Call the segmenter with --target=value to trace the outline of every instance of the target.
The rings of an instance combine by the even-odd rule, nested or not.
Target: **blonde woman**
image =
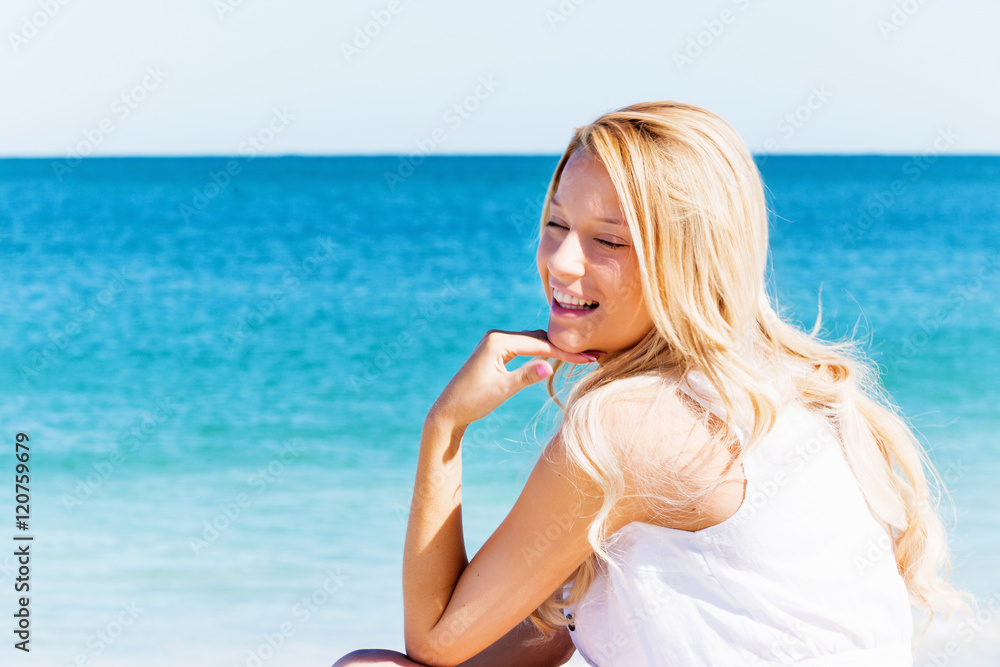
[[[536,264],[550,312],[547,331],[489,331],[437,400],[425,419],[404,553],[405,654],[366,649],[344,656],[336,665],[543,666],[564,664],[577,649],[587,663],[601,667],[783,665],[912,666],[913,607],[951,612],[967,606],[968,595],[952,589],[945,531],[936,511],[940,479],[855,341],[826,342],[789,324],[777,313],[765,287],[769,222],[760,174],[745,145],[727,123],[706,109],[671,101],[626,106],[577,129],[553,175],[543,209]],[[509,514],[470,562],[464,547],[461,508],[462,433],[521,389],[543,378],[563,417]],[[513,372],[505,365],[520,355],[534,358]],[[565,405],[557,396],[555,377],[566,380]]]

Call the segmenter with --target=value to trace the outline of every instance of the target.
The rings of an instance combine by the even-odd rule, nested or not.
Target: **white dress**
[[[873,517],[832,430],[798,403],[790,402],[782,409],[772,431],[749,452],[742,468],[747,481],[743,504],[733,516],[717,525],[694,532],[632,521],[614,534],[611,552],[623,569],[624,577],[601,564],[597,575],[581,602],[565,613],[574,620],[570,634],[580,655],[594,667],[753,667],[765,665],[911,667],[913,616],[907,590],[897,568],[887,529]],[[680,388],[725,421],[725,410],[704,374],[694,370]],[[744,444],[749,431],[747,419],[730,422]]]

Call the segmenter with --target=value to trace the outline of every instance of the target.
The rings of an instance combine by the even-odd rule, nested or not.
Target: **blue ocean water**
[[[533,258],[538,211],[556,157],[432,157],[409,172],[397,157],[177,159],[0,160],[0,250],[5,274],[0,299],[0,417],[5,475],[13,475],[15,433],[31,436],[32,664],[328,665],[349,649],[370,646],[402,649],[401,554],[422,417],[487,329],[544,329],[548,318]],[[888,389],[927,444],[952,493],[956,513],[947,506],[956,583],[1000,607],[995,479],[1000,475],[997,324],[1000,308],[1000,157],[769,156],[760,160],[772,210],[773,282],[784,314],[810,329],[822,285],[824,335],[867,339]],[[537,385],[516,396],[466,436],[464,509],[469,557],[482,545],[516,498],[540,449],[527,428],[546,397]],[[927,649],[929,656],[951,639],[960,649],[949,665],[994,664],[1000,653],[1000,618],[993,613],[972,633],[940,630]],[[11,548],[0,559],[0,611],[14,614],[16,566]],[[0,494],[0,513],[14,532],[14,493]]]

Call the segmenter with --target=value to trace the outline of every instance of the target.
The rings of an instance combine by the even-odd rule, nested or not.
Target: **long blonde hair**
[[[748,449],[772,428],[782,401],[771,389],[781,377],[788,396],[830,422],[873,515],[890,529],[897,567],[905,582],[913,604],[929,611],[928,626],[937,610],[969,609],[970,596],[947,583],[951,572],[945,527],[937,512],[944,484],[916,437],[880,383],[876,367],[867,358],[858,340],[827,341],[819,337],[821,310],[812,332],[805,332],[781,318],[767,292],[766,273],[769,251],[768,216],[762,180],[751,154],[735,131],[720,117],[700,107],[663,100],[627,106],[577,128],[551,179],[544,201],[540,230],[549,219],[549,206],[569,157],[580,150],[603,163],[613,183],[637,253],[644,300],[654,326],[636,346],[611,354],[596,370],[549,360],[556,372],[547,382],[548,395],[563,411],[559,434],[571,459],[603,489],[603,506],[590,527],[589,540],[595,552],[530,617],[544,641],[559,627],[570,624],[562,610],[577,604],[595,576],[600,561],[617,568],[606,547],[608,519],[625,494],[626,476],[636,477],[655,512],[690,508],[714,491],[723,480],[702,479],[700,488],[678,485],[661,470],[655,478],[638,469],[626,470],[629,458],[614,452],[615,433],[602,432],[601,406],[650,386],[669,387],[695,369],[701,370],[721,397],[730,416],[741,397],[753,418],[753,430],[745,445],[732,447],[729,467],[740,465]],[[571,387],[564,406],[557,396],[557,377]],[[732,436],[731,425],[723,425],[720,432]]]

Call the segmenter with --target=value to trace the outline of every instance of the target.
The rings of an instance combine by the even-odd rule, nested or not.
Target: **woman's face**
[[[536,256],[537,265],[549,306],[548,339],[559,348],[572,352],[612,352],[629,348],[639,342],[652,326],[642,295],[638,262],[631,236],[611,180],[602,163],[583,151],[576,151],[566,165],[550,207],[550,219],[543,230]],[[582,307],[569,296],[581,297],[591,303]]]

